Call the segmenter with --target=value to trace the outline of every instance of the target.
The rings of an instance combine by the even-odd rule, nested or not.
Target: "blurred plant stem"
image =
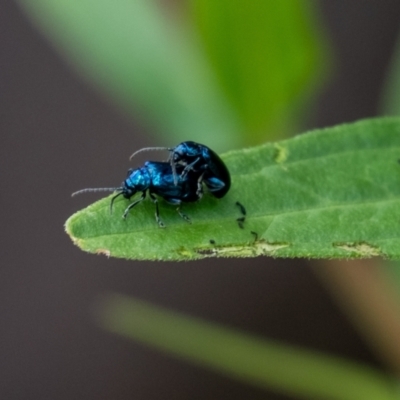
[[[396,376],[400,379],[400,306],[399,297],[395,288],[388,280],[380,259],[374,258],[366,260],[331,260],[312,262],[313,269],[325,285],[344,313],[348,316],[350,321],[369,345],[371,349],[384,365],[391,369]]]
[[[304,399],[371,400],[391,400],[398,399],[396,386],[391,378],[370,367],[313,351],[306,350],[264,339],[226,327],[155,306],[140,300],[120,295],[108,294],[96,305],[98,322],[107,330],[156,349],[182,360],[214,371],[247,384]]]

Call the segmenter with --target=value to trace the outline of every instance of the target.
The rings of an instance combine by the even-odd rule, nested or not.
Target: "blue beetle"
[[[186,175],[191,171],[199,175],[200,182],[204,181],[211,194],[218,198],[222,198],[229,191],[231,183],[230,172],[220,157],[212,150],[207,146],[191,141],[185,141],[173,148],[162,147],[144,148],[137,151],[131,155],[130,160],[139,152],[153,150],[167,150],[170,152],[169,161],[171,165],[174,178],[174,184],[178,185],[178,176],[185,180]]]
[[[72,196],[87,192],[114,191],[119,192],[111,199],[110,210],[112,212],[113,203],[117,197],[122,196],[129,199],[138,192],[142,193],[140,197],[127,206],[123,214],[124,220],[132,208],[145,199],[148,191],[150,198],[155,205],[155,217],[157,222],[160,227],[165,227],[164,223],[160,220],[157,195],[163,198],[171,204],[178,206],[177,211],[180,216],[188,222],[190,222],[189,218],[181,212],[180,207],[183,202],[194,202],[200,199],[203,194],[203,189],[199,174],[191,170],[182,177],[183,167],[178,165],[177,172],[179,175],[176,185],[174,182],[174,174],[170,163],[166,162],[158,162],[148,161],[140,168],[128,170],[127,177],[120,187],[112,188],[88,188],[80,190],[72,194]]]

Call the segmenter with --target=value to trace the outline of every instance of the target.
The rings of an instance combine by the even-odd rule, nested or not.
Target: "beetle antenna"
[[[164,147],[145,147],[147,148],[143,148],[139,150],[138,150],[132,154],[129,158],[129,160],[130,160],[139,153],[147,151],[158,151],[163,150],[172,151],[173,149],[174,148]]]
[[[71,194],[71,197],[73,197],[77,195],[82,193],[93,192],[112,192],[123,189],[122,187],[119,187],[115,188],[88,188],[82,189]]]

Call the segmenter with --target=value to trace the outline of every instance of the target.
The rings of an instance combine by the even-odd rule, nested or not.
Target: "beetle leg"
[[[204,172],[203,172],[198,179],[197,183],[197,187],[196,196],[197,194],[199,201],[202,198],[203,194],[203,187],[202,182],[203,184],[203,178]]]
[[[181,212],[181,203],[177,208],[176,210],[180,216],[182,218],[183,218],[186,222],[191,223],[191,221],[189,217],[185,214]]]
[[[221,180],[219,178],[213,177],[207,177],[204,181],[211,193],[212,192],[220,190],[225,187],[225,183]]]
[[[155,205],[156,210],[155,213],[155,217],[158,224],[160,228],[164,228],[165,226],[165,225],[160,218],[159,213],[158,201],[156,197],[150,192],[149,191],[149,195],[152,201]]]
[[[177,187],[178,179],[176,171],[176,166],[171,153],[170,159],[169,159],[172,171],[174,183],[175,187],[176,185]]]
[[[178,206],[176,210],[177,212],[180,216],[182,218],[189,223],[191,223],[191,219],[185,214],[181,212],[181,208],[182,202],[180,199],[172,198],[164,198],[167,202],[173,205],[178,205]]]
[[[137,200],[130,204],[125,210],[122,217],[123,217],[125,220],[130,210],[131,209],[139,203],[145,199],[146,195],[146,191],[143,191],[141,197]]]
[[[200,157],[197,158],[197,159],[190,164],[186,165],[181,174],[181,179],[185,179],[190,170],[194,170],[193,166],[200,160]],[[205,170],[208,165],[207,164],[202,167],[204,168]]]
[[[112,214],[113,204],[115,199],[121,195],[123,195],[123,192],[119,192],[121,193],[118,193],[114,196],[112,198],[110,204],[110,214]]]

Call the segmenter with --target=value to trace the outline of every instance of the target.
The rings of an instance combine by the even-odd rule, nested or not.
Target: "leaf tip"
[[[84,240],[77,235],[75,231],[75,226],[76,218],[79,213],[80,212],[73,214],[72,216],[68,218],[64,225],[64,229],[67,234],[75,245],[80,248],[80,249],[85,250],[84,245]]]
[[[74,235],[73,237],[72,231],[71,220],[73,216],[69,217],[71,218],[68,218],[64,225],[64,229],[65,231],[72,240],[74,240]]]

